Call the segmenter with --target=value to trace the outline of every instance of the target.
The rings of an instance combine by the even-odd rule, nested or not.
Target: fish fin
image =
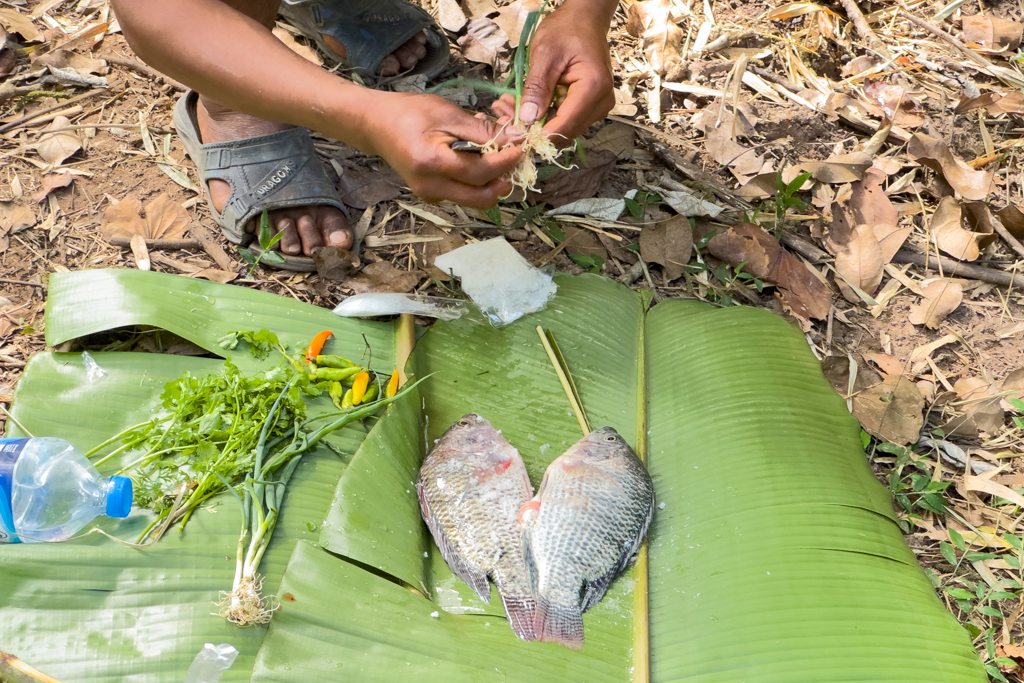
[[[538,569],[532,551],[530,528],[524,527],[521,534],[521,550],[528,579],[533,593],[538,593]]]
[[[654,499],[652,498],[647,515],[635,538],[628,545],[623,548],[623,554],[607,573],[597,579],[584,582],[584,592],[581,603],[581,608],[584,613],[599,603],[604,596],[611,584],[629,565],[635,559],[653,516],[655,505]]]
[[[511,628],[520,639],[528,642],[537,640],[536,631],[536,621],[537,601],[531,596],[509,596],[502,594],[501,598]]]
[[[428,527],[443,558],[453,573],[473,589],[483,602],[489,604],[491,591],[486,573],[469,566],[465,560],[451,544],[430,508],[429,504],[421,486],[417,483],[417,490],[422,516]]]
[[[537,602],[535,633],[536,639],[545,642],[553,642],[573,650],[580,650],[584,644],[584,634],[581,609],[574,605],[552,605],[541,597]]]

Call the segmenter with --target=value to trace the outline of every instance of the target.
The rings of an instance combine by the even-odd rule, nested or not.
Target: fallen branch
[[[203,249],[204,246],[201,240],[195,239],[147,239],[145,242],[148,249],[166,250]],[[111,237],[108,242],[113,246],[123,248],[130,248],[131,237]]]
[[[161,81],[169,85],[174,90],[182,92],[187,92],[188,88],[167,76],[145,65],[133,60],[110,56],[104,56],[103,58],[107,63],[122,67],[136,72],[154,80],[159,82]]]
[[[15,86],[10,83],[6,83],[0,86],[0,104],[2,104],[13,98],[23,96],[39,89],[34,86]]]
[[[50,107],[35,112],[16,120],[0,126],[0,135],[14,129],[27,122],[46,114],[100,94],[105,92],[110,88],[99,88],[64,101]],[[115,84],[112,88],[122,84]],[[3,98],[0,98],[0,102],[3,102]],[[0,86],[0,90],[4,89]]]
[[[652,153],[668,165],[674,168],[680,173],[716,195],[720,199],[734,208],[744,211],[752,211],[752,205],[737,196],[711,175],[706,173],[687,161],[669,145],[638,129],[638,134]]]
[[[902,249],[891,260],[896,263],[911,264],[937,271],[937,265],[942,265],[943,273],[946,277],[964,277],[1012,288],[1024,288],[1024,273],[1011,273],[957,261],[948,258],[922,254]]]
[[[857,5],[855,0],[840,0],[840,2],[854,26],[863,39],[867,42],[871,49],[887,60],[891,60],[892,56],[885,44],[873,31],[870,27],[861,11]]]

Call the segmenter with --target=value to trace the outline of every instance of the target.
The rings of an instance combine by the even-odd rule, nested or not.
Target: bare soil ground
[[[49,273],[92,268],[136,268],[148,256],[111,243],[120,216],[133,200],[144,208],[145,220],[128,212],[130,229],[186,244],[148,243],[151,269],[254,287],[323,307],[354,293],[374,290],[450,294],[431,265],[433,256],[471,241],[502,234],[533,263],[575,273],[592,270],[663,297],[699,298],[717,305],[763,305],[797,320],[829,378],[871,435],[867,448],[880,479],[893,490],[909,542],[950,608],[972,634],[993,678],[1022,681],[1021,588],[1024,429],[1018,399],[1024,399],[1024,213],[1020,31],[1024,8],[1017,0],[969,1],[941,15],[943,2],[897,2],[833,4],[671,0],[623,1],[610,35],[618,103],[610,118],[587,131],[586,155],[570,157],[574,170],[542,169],[538,192],[504,201],[499,215],[419,202],[384,164],[335,141],[317,138],[317,146],[365,238],[360,269],[343,279],[249,267],[217,230],[171,123],[171,108],[184,89],[145,68],[130,52],[103,0],[0,2],[0,112],[0,399],[8,401],[27,359],[45,348],[43,317]],[[428,8],[444,17],[454,47],[451,74],[493,79],[508,68],[507,34],[514,32],[521,2],[430,0]],[[550,218],[529,207],[600,198],[619,199],[636,190],[619,218],[594,217],[584,204],[575,217]],[[456,88],[445,96],[483,111],[489,98]],[[319,59],[305,41],[281,25],[278,34],[310,59]],[[391,79],[378,87],[422,90],[416,79]],[[693,210],[689,196],[711,202],[724,210]],[[456,228],[422,218],[426,210]]]

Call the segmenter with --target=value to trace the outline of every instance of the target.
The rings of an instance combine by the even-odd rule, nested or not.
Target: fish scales
[[[600,601],[611,583],[628,565],[637,552],[653,516],[654,504],[653,484],[642,462],[614,429],[605,426],[587,435],[549,465],[537,495],[521,509],[520,518],[524,525],[523,536],[524,553],[538,605],[535,633],[539,640],[557,642],[574,649],[582,647],[584,641],[582,614]]]
[[[416,484],[422,515],[449,567],[487,603],[490,599],[489,578],[493,581],[501,596],[511,627],[524,640],[534,640],[535,605],[522,553],[522,538],[517,516],[521,506],[531,498],[533,491],[525,466],[518,452],[486,419],[472,413],[458,420],[438,441],[424,461]]]

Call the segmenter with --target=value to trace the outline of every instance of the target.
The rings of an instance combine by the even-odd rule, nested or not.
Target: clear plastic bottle
[[[0,543],[65,541],[99,516],[126,517],[130,511],[133,493],[131,480],[124,476],[103,477],[88,460],[67,441],[49,437],[36,437],[25,439],[0,439]]]

